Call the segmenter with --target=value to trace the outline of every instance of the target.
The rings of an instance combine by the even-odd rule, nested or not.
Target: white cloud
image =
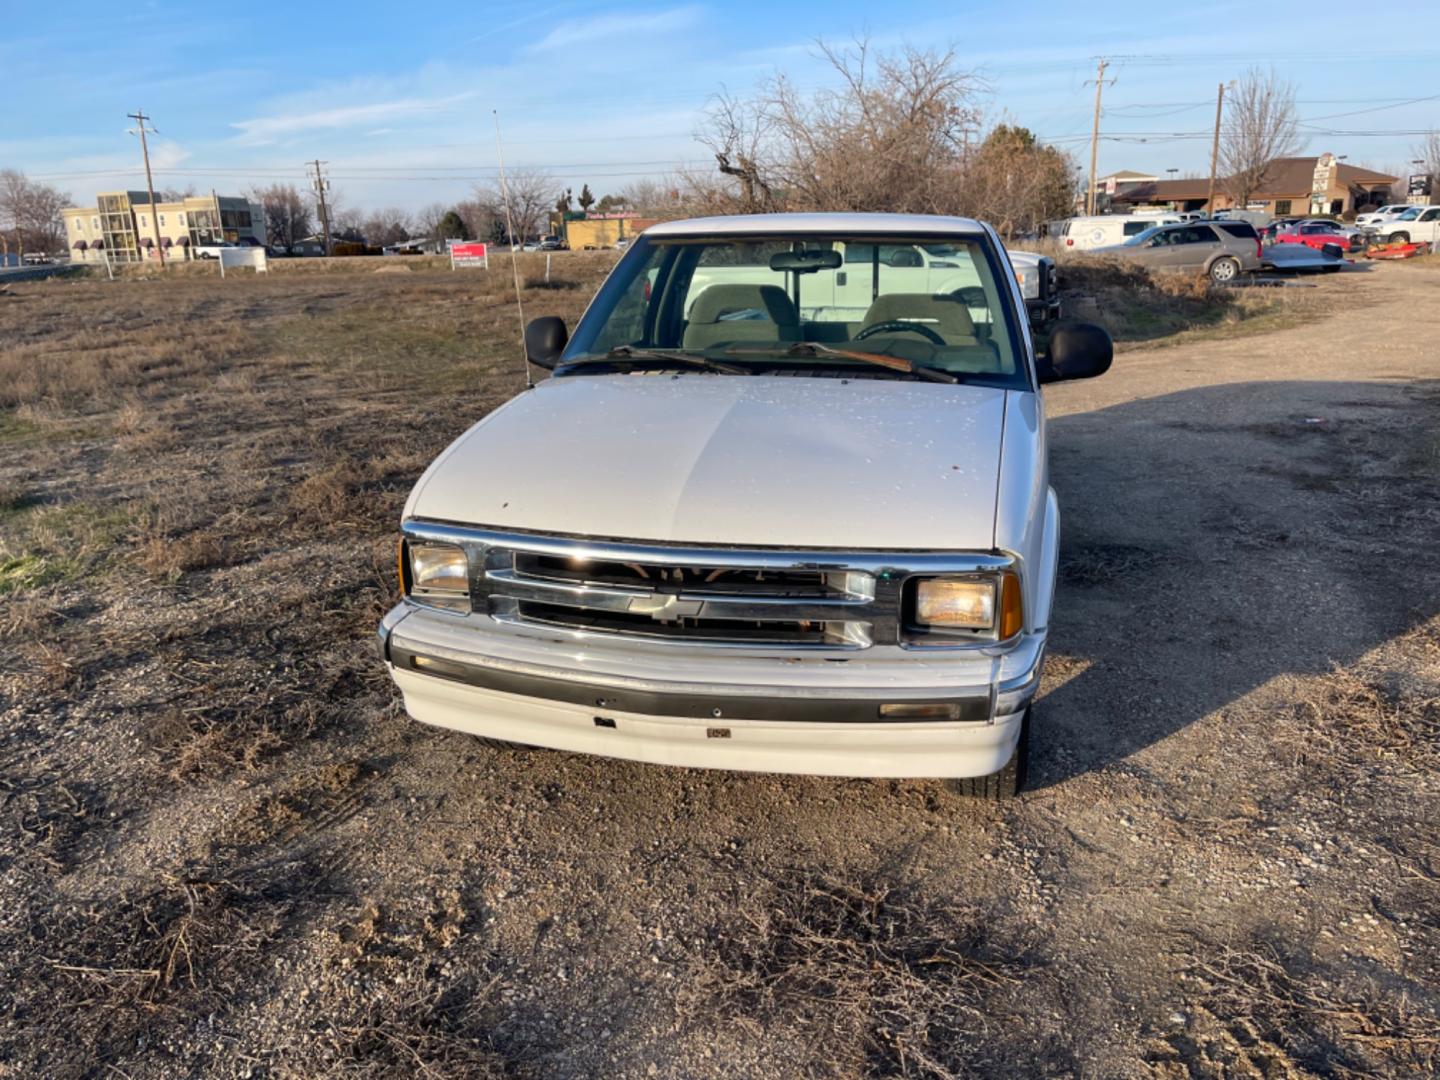
[[[691,5],[653,13],[611,14],[562,22],[543,38],[527,48],[527,52],[540,52],[613,43],[618,46],[632,43],[659,34],[670,34],[696,26],[704,13],[700,7]]]
[[[303,112],[285,113],[234,122],[230,125],[241,132],[237,140],[243,144],[258,145],[274,142],[283,137],[311,131],[348,129],[399,118],[444,111],[473,97],[470,92],[438,98],[408,98],[371,104],[317,109]]]
[[[150,154],[151,162],[154,169],[159,170],[174,168],[192,156],[191,152],[174,141],[159,141],[151,143]]]

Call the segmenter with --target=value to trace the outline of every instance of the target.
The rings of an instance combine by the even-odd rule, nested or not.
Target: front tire
[[[1209,273],[1212,281],[1222,284],[1227,284],[1234,281],[1238,277],[1241,268],[1238,261],[1230,257],[1222,257],[1217,259],[1212,263]]]
[[[1027,708],[1022,718],[1020,734],[1015,750],[1007,764],[998,772],[985,776],[952,779],[950,786],[954,792],[965,797],[987,801],[1002,802],[1012,800],[1024,789],[1028,776],[1031,717],[1031,709]]]
[[[1391,243],[1406,244],[1410,242],[1410,237],[1408,232],[1401,231],[1391,234],[1387,239],[1386,243]]]

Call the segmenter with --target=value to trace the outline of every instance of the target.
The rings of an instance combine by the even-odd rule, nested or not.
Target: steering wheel
[[[852,340],[861,341],[881,333],[909,332],[914,333],[926,338],[931,342],[942,347],[947,343],[938,333],[923,324],[904,320],[889,320],[863,328]]]

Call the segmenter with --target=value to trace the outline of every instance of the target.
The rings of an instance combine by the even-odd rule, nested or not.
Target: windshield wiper
[[[797,342],[785,348],[750,349],[741,347],[732,347],[725,350],[727,355],[804,356],[816,357],[825,356],[856,360],[912,375],[926,380],[953,384],[961,381],[956,375],[939,368],[917,364],[902,357],[845,349],[839,349],[812,342]]]
[[[645,361],[655,361],[694,367],[726,374],[741,375],[751,374],[748,369],[695,354],[662,349],[622,345],[612,348],[602,356],[586,356],[564,364],[566,370],[578,367],[636,360]]]

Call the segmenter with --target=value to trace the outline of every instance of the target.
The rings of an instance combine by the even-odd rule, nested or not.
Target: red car
[[[1329,245],[1334,245],[1343,250],[1355,251],[1363,249],[1365,242],[1361,231],[1331,222],[1311,222],[1296,223],[1276,233],[1275,243],[1298,243],[1320,250]]]

